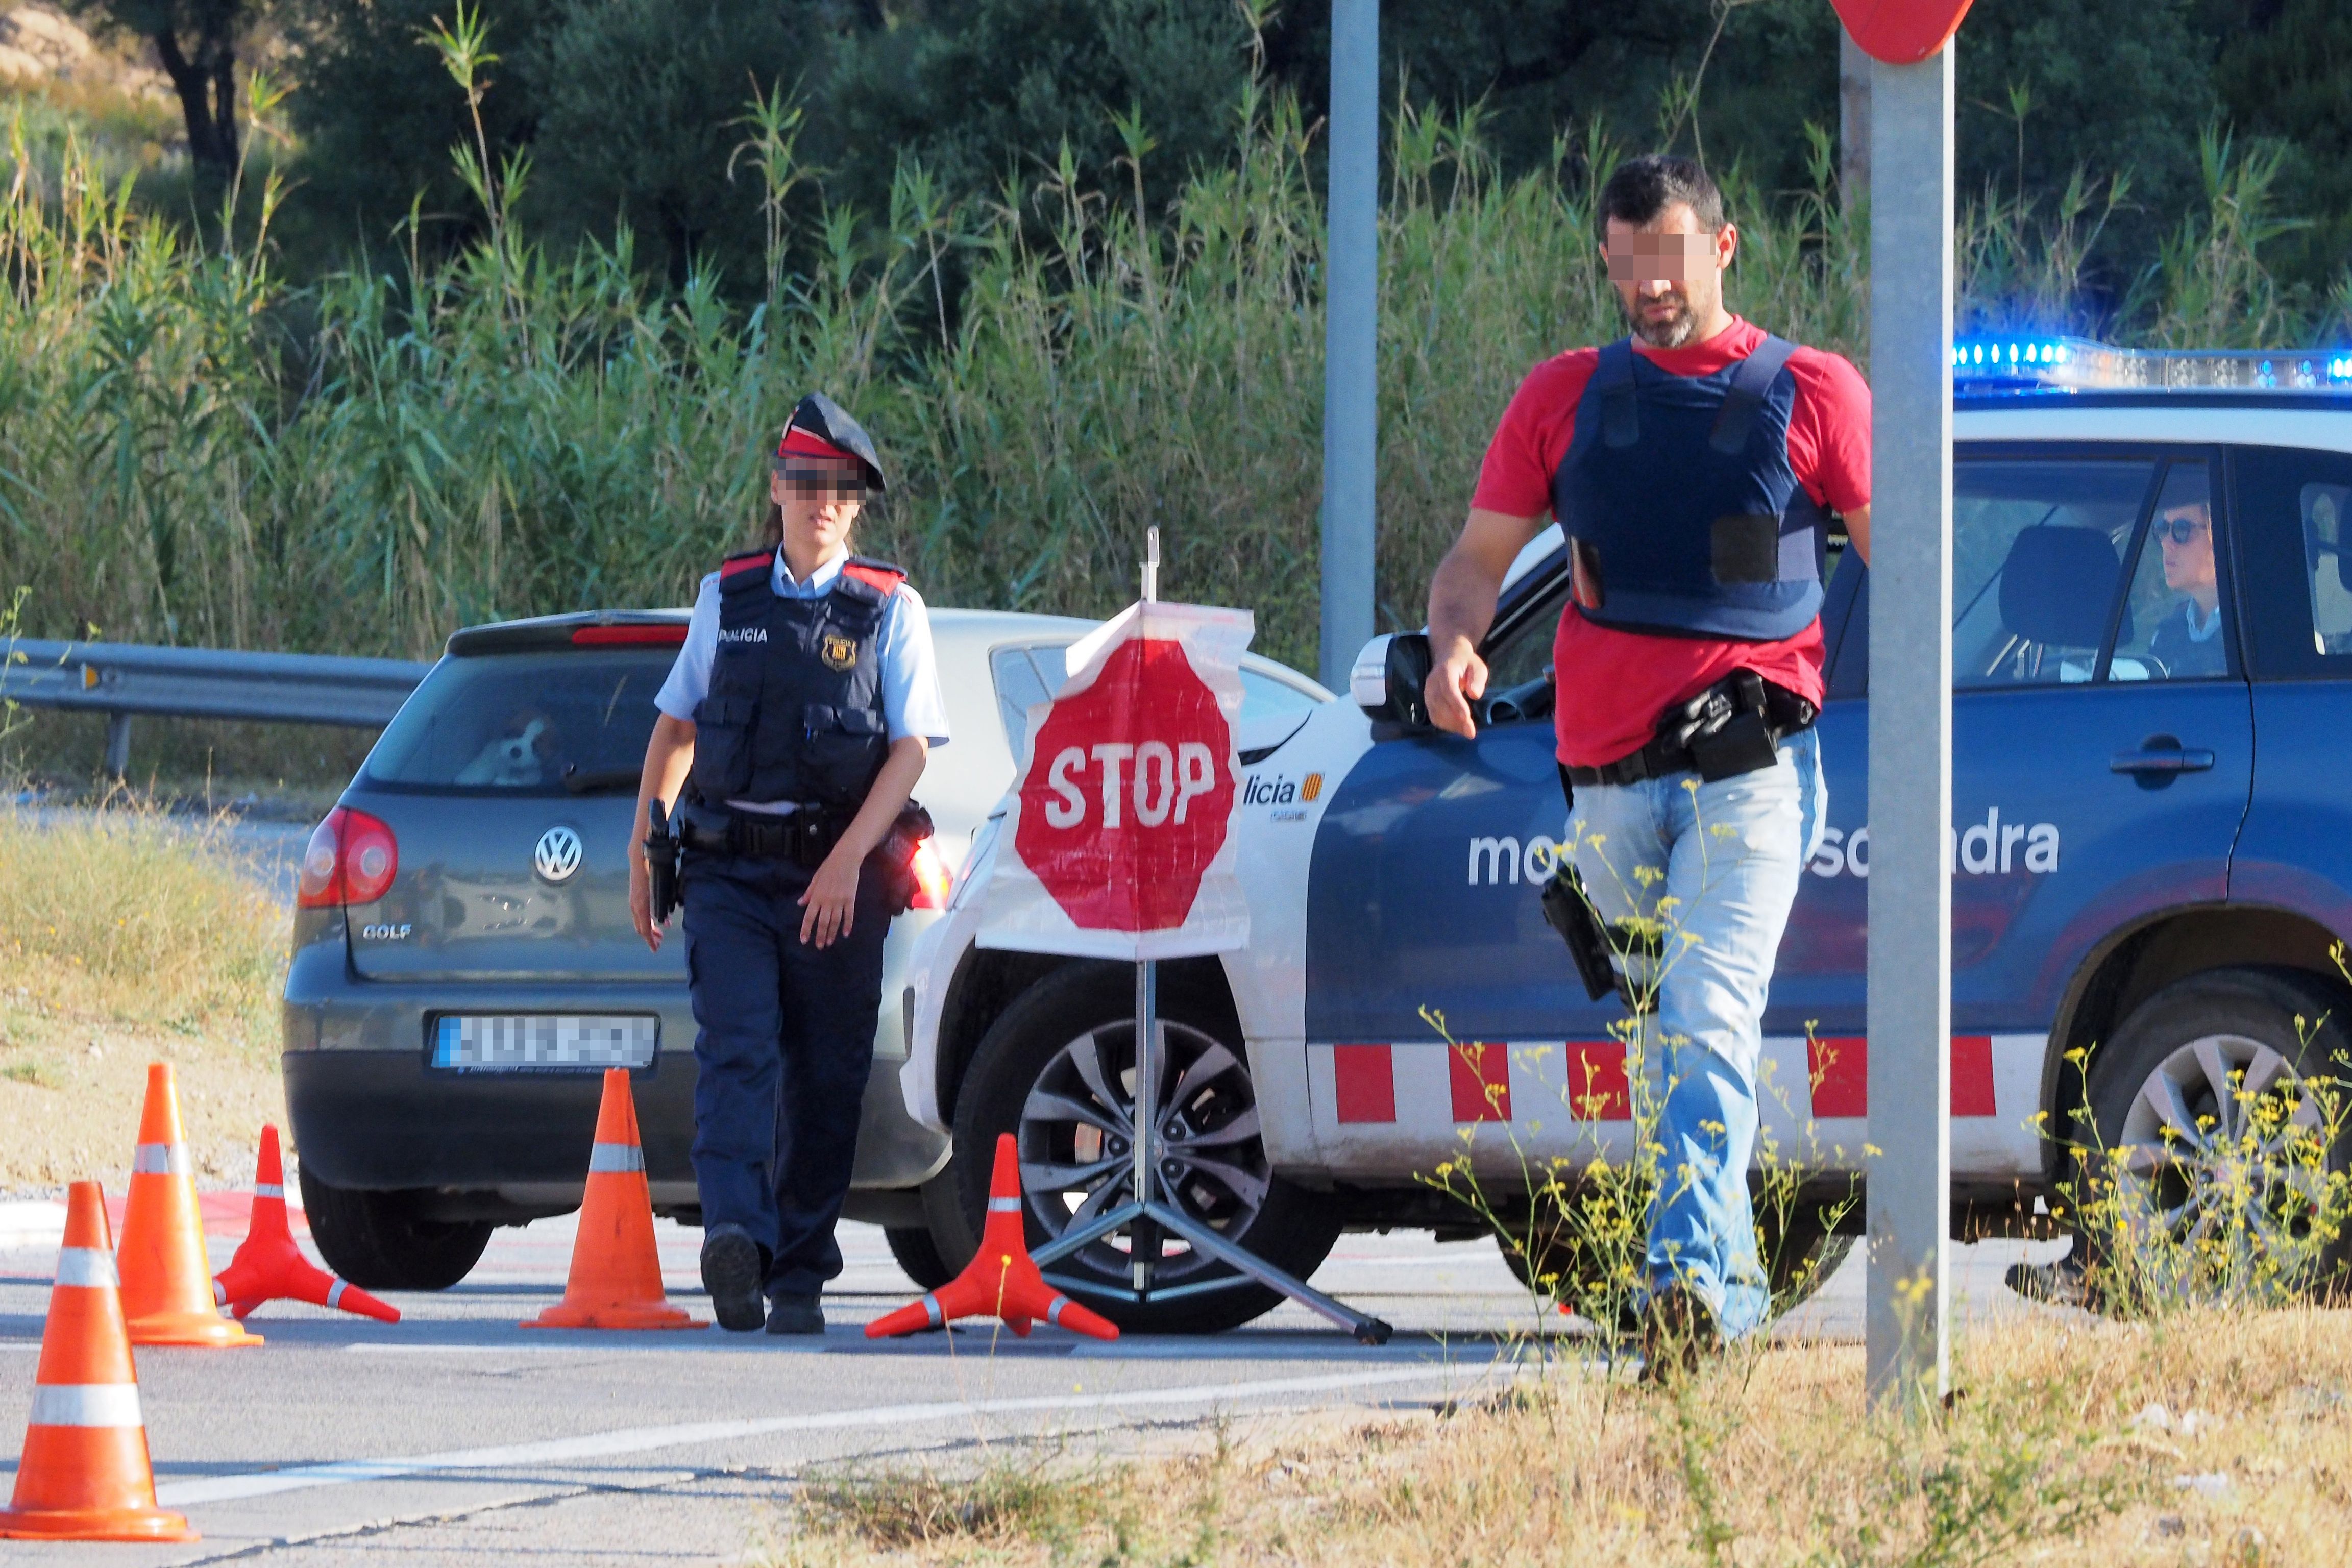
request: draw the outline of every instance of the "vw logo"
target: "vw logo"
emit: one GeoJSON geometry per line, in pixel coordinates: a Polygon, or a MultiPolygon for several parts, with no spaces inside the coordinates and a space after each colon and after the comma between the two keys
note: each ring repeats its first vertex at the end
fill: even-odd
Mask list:
{"type": "Polygon", "coordinates": [[[540,877],[551,883],[562,883],[578,870],[583,859],[583,847],[579,833],[568,826],[556,826],[546,830],[536,843],[533,858],[535,868],[540,877]]]}

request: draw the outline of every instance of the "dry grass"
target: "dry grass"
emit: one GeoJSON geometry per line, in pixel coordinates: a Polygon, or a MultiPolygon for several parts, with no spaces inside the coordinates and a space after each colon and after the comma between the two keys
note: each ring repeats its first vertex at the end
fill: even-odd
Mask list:
{"type": "Polygon", "coordinates": [[[175,1062],[183,1112],[200,1173],[207,1178],[246,1180],[258,1123],[285,1116],[276,1065],[277,1003],[287,948],[285,916],[241,868],[218,826],[181,823],[124,800],[100,815],[61,816],[45,825],[0,810],[0,1190],[45,1187],[91,1175],[120,1185],[127,1177],[148,1061],[175,1062]]]}
{"type": "Polygon", "coordinates": [[[976,1472],[852,1474],[807,1486],[796,1498],[776,1563],[1577,1564],[1891,1565],[2079,1563],[2282,1568],[2352,1561],[2352,1313],[2297,1310],[2240,1315],[2189,1313],[2128,1326],[2041,1319],[1965,1336],[1955,1359],[1960,1395],[1939,1421],[1914,1432],[1864,1416],[1857,1347],[1772,1347],[1730,1356],[1682,1394],[1662,1394],[1563,1365],[1507,1395],[1440,1415],[1360,1418],[1315,1433],[1253,1436],[1169,1460],[996,1459],[976,1472]]]}

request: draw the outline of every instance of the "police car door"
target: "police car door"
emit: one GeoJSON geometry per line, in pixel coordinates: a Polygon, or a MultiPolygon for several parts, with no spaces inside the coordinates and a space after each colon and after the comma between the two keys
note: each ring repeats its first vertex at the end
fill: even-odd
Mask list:
{"type": "MultiPolygon", "coordinates": [[[[1423,731],[1381,737],[1343,781],[1318,831],[1309,881],[1306,1019],[1318,1138],[1334,1172],[1393,1175],[1463,1152],[1462,1131],[1489,1121],[1513,1124],[1479,1144],[1510,1156],[1514,1138],[1528,1153],[1560,1147],[1572,1130],[1562,1077],[1580,1057],[1570,1042],[1602,1043],[1617,1007],[1588,1001],[1561,942],[1542,921],[1538,896],[1566,826],[1551,720],[1550,652],[1565,585],[1564,552],[1529,573],[1507,595],[1484,650],[1491,675],[1475,740],[1423,731]]],[[[1605,1070],[1597,1087],[1607,1099],[1613,1081],[1605,1070]]]]}
{"type": "MultiPolygon", "coordinates": [[[[1962,446],[1955,462],[1952,908],[1954,1172],[1967,1177],[2038,1176],[2043,1151],[2027,1121],[2039,1106],[2047,1037],[2063,990],[2095,943],[2163,907],[2220,900],[2252,783],[2252,711],[2230,622],[2228,523],[2210,449],[2036,444],[1962,446]],[[2181,605],[2210,601],[2221,618],[2184,616],[2181,605]]],[[[1857,605],[1837,655],[1823,741],[1831,801],[1825,841],[1811,863],[1772,993],[1767,1034],[1815,1033],[1861,1047],[1863,943],[1828,942],[1808,913],[1840,909],[1859,938],[1862,904],[1845,894],[1869,868],[1863,705],[1834,701],[1867,667],[1867,601],[1857,605]]],[[[1867,1099],[1861,1050],[1815,1050],[1810,1098],[1822,1136],[1859,1135],[1867,1099]]]]}

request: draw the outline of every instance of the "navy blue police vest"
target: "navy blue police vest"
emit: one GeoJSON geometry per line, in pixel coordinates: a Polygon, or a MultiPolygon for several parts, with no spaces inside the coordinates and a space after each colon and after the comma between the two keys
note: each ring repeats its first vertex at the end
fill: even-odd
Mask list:
{"type": "Polygon", "coordinates": [[[1769,334],[1751,354],[1711,375],[1675,375],[1646,362],[1624,339],[1600,349],[1598,366],[1579,404],[1570,447],[1552,478],[1552,505],[1571,549],[1577,604],[1589,620],[1618,629],[1660,635],[1757,641],[1777,641],[1801,632],[1819,615],[1826,542],[1823,514],[1793,474],[1787,440],[1796,386],[1787,363],[1794,345],[1769,334]]]}
{"type": "Polygon", "coordinates": [[[729,556],[719,575],[719,628],[708,693],[696,710],[696,742],[690,781],[694,793],[707,804],[793,802],[835,813],[854,813],[862,804],[887,759],[888,746],[877,643],[885,611],[906,574],[895,565],[853,556],[845,562],[829,591],[813,598],[787,598],[774,593],[772,577],[776,549],[729,556]]]}

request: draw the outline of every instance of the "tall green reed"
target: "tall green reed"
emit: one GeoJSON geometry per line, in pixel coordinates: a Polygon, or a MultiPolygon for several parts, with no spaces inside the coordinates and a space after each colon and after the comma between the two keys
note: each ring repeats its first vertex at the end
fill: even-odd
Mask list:
{"type": "MultiPolygon", "coordinates": [[[[784,196],[822,179],[796,159],[793,110],[779,99],[750,106],[735,171],[772,238],[764,299],[732,302],[707,273],[670,289],[637,267],[630,237],[554,254],[506,217],[527,170],[464,148],[488,216],[478,245],[442,262],[413,244],[295,289],[275,274],[250,222],[202,247],[138,209],[72,137],[35,157],[23,115],[0,120],[15,168],[0,208],[0,587],[29,586],[28,629],[157,641],[426,655],[457,625],[499,616],[611,605],[685,603],[698,574],[751,535],[760,510],[758,452],[803,390],[828,388],[877,432],[894,479],[861,543],[906,562],[934,603],[1101,614],[1122,603],[1144,528],[1162,527],[1171,593],[1254,608],[1266,653],[1315,662],[1323,219],[1312,172],[1314,130],[1292,98],[1248,93],[1229,165],[1196,173],[1164,211],[1146,205],[1147,128],[1123,118],[1122,188],[1084,189],[1067,153],[1014,174],[991,203],[950,203],[922,168],[902,166],[884,212],[830,207],[796,227],[784,196]]],[[[1526,370],[1548,354],[1622,331],[1594,247],[1591,195],[1618,155],[1596,129],[1561,138],[1554,168],[1507,179],[1483,152],[1477,118],[1399,107],[1382,216],[1379,596],[1385,623],[1415,624],[1427,574],[1460,521],[1491,426],[1526,370]]],[[[1815,132],[1810,189],[1775,196],[1730,182],[1745,242],[1730,284],[1734,307],[1780,331],[1859,357],[1866,352],[1866,216],[1839,205],[1829,137],[1815,132]]],[[[2147,335],[2301,336],[2320,322],[2263,286],[2256,249],[2273,229],[2265,165],[2220,142],[2210,160],[2217,195],[2130,303],[2147,335]]],[[[2081,282],[2098,215],[2125,198],[2122,185],[2071,193],[2052,219],[1993,201],[1970,213],[1961,258],[1974,318],[2100,326],[2081,282]]],[[[482,38],[441,38],[458,91],[478,92],[482,38]]]]}

